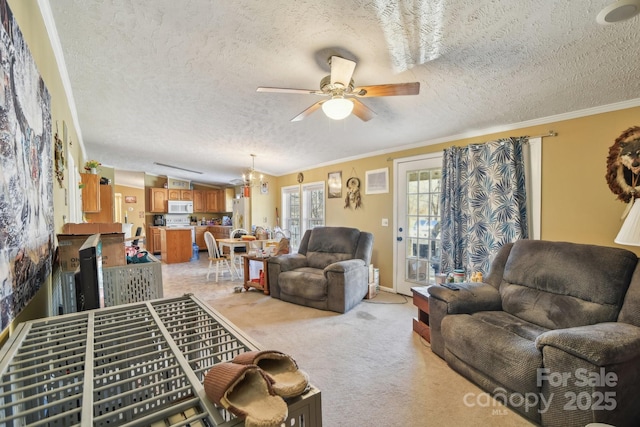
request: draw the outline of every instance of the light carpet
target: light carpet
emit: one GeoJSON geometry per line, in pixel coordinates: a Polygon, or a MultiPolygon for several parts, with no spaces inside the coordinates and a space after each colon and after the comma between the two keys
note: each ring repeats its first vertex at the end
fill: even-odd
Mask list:
{"type": "Polygon", "coordinates": [[[312,384],[322,392],[323,427],[364,426],[370,425],[383,426],[529,426],[533,425],[521,416],[490,398],[480,389],[448,367],[446,363],[432,352],[428,344],[412,331],[412,318],[418,314],[409,297],[383,292],[371,300],[364,300],[345,315],[296,305],[278,300],[253,289],[236,294],[233,289],[242,284],[240,280],[230,280],[228,273],[216,283],[213,278],[206,280],[208,260],[201,255],[201,260],[188,263],[163,265],[164,297],[173,297],[191,293],[211,306],[266,349],[275,349],[290,354],[309,375],[312,384]]]}

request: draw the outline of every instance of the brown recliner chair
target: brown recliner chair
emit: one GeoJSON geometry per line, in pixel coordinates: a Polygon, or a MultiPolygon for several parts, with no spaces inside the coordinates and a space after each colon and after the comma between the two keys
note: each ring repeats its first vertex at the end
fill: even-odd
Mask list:
{"type": "Polygon", "coordinates": [[[456,283],[454,289],[436,285],[428,288],[430,316],[431,348],[454,369],[526,417],[545,426],[584,426],[589,423],[598,422],[619,426],[640,426],[640,406],[637,399],[640,394],[640,265],[636,254],[624,249],[564,242],[522,240],[504,246],[495,257],[484,283],[456,283]]]}
{"type": "Polygon", "coordinates": [[[368,277],[373,245],[373,235],[355,228],[341,227],[317,227],[305,232],[297,253],[277,256],[269,259],[268,270],[270,292],[271,296],[286,301],[319,309],[344,313],[360,302],[368,291],[368,277]]]}

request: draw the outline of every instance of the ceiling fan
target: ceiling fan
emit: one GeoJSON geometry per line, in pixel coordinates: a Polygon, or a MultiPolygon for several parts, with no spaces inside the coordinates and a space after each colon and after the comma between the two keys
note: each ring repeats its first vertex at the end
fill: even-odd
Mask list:
{"type": "Polygon", "coordinates": [[[355,87],[352,77],[357,62],[333,55],[329,60],[331,74],[323,78],[320,83],[320,90],[265,87],[258,87],[256,91],[261,92],[290,93],[320,95],[328,98],[317,102],[309,107],[290,121],[299,121],[321,108],[328,117],[337,120],[344,119],[352,113],[362,120],[367,121],[374,117],[375,113],[358,99],[365,97],[395,96],[400,95],[419,95],[420,83],[416,82],[355,87]]]}

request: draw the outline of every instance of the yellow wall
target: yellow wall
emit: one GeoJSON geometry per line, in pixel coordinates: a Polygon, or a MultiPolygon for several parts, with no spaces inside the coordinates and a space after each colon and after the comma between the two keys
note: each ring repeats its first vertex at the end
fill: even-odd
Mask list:
{"type": "Polygon", "coordinates": [[[256,187],[251,189],[251,197],[250,201],[251,209],[251,218],[252,226],[259,226],[264,228],[273,230],[276,224],[276,218],[275,209],[278,205],[280,196],[279,194],[280,190],[278,184],[279,180],[275,177],[267,175],[264,175],[264,179],[268,184],[268,193],[264,195],[258,187],[256,187]]]}
{"type": "Polygon", "coordinates": [[[146,235],[146,217],[145,219],[146,204],[145,189],[120,185],[116,185],[114,188],[114,193],[120,193],[121,195],[122,205],[120,206],[121,212],[121,217],[123,224],[125,221],[125,214],[127,218],[127,222],[133,224],[132,229],[132,235],[134,237],[137,227],[142,227],[142,235],[146,235]],[[126,203],[125,198],[127,196],[136,196],[136,203],[126,203]]]}
{"type": "MultiPolygon", "coordinates": [[[[636,107],[574,119],[459,140],[381,155],[304,171],[304,182],[326,180],[329,172],[342,171],[343,199],[327,199],[326,210],[326,226],[351,226],[374,233],[375,238],[372,262],[380,269],[380,285],[393,288],[393,247],[396,243],[393,227],[393,190],[394,180],[393,159],[441,151],[446,147],[453,145],[461,146],[510,136],[537,135],[547,134],[550,129],[557,132],[558,136],[543,139],[541,238],[546,240],[565,241],[611,246],[618,246],[613,241],[621,225],[620,217],[625,207],[609,189],[605,177],[608,150],[618,136],[629,127],[640,125],[640,107],[636,107]],[[390,194],[365,195],[362,190],[363,207],[357,210],[344,208],[344,186],[348,178],[353,175],[359,178],[364,188],[365,171],[389,167],[390,173],[390,194]],[[389,227],[381,227],[381,218],[389,218],[389,227]]],[[[296,185],[297,172],[279,177],[279,186],[296,185]]],[[[633,247],[624,247],[639,254],[640,249],[633,247]]]]}

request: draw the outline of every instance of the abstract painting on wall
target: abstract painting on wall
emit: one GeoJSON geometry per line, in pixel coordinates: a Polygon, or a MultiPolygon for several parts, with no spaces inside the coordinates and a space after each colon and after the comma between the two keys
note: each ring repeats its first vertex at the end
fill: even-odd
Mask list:
{"type": "Polygon", "coordinates": [[[0,330],[6,329],[42,286],[51,274],[54,226],[53,211],[53,176],[50,97],[20,30],[5,0],[0,0],[0,73],[0,163],[0,330]]]}

